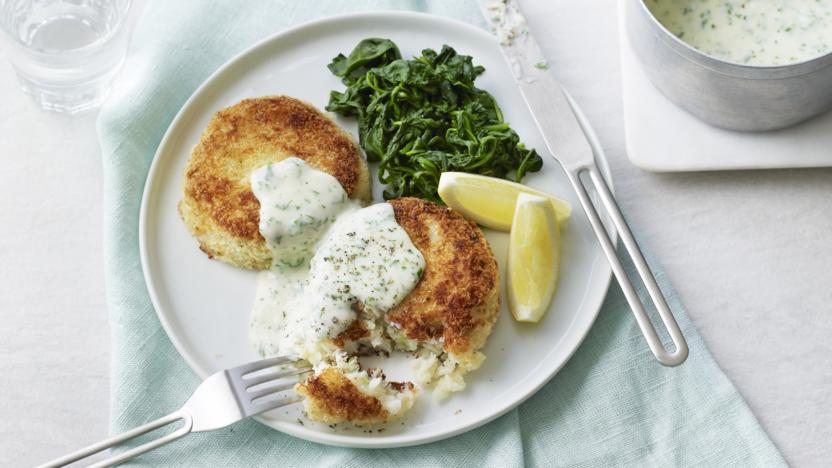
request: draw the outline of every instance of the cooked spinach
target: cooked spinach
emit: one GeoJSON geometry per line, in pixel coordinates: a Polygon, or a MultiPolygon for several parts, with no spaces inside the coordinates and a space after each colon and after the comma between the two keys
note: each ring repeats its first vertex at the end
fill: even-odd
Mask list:
{"type": "Polygon", "coordinates": [[[454,171],[474,173],[520,181],[526,173],[541,170],[542,160],[535,150],[526,148],[506,122],[494,98],[489,93],[474,86],[475,78],[484,72],[484,67],[474,65],[471,57],[459,54],[446,44],[438,53],[431,49],[422,50],[421,55],[410,60],[403,59],[397,45],[388,39],[369,38],[360,42],[347,57],[340,53],[327,67],[348,87],[343,92],[331,91],[327,110],[346,116],[356,116],[358,121],[360,143],[370,162],[379,162],[379,180],[388,187],[384,193],[385,199],[414,196],[440,202],[436,191],[441,172],[454,171]]]}

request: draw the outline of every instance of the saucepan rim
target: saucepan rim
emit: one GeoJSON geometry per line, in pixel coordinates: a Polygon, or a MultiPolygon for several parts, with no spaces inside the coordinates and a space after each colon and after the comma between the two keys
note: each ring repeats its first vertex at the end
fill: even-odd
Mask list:
{"type": "Polygon", "coordinates": [[[638,2],[642,14],[646,16],[649,25],[656,37],[674,50],[677,54],[698,65],[720,74],[749,79],[779,79],[808,74],[818,70],[832,65],[832,50],[824,54],[797,62],[779,65],[756,65],[742,64],[721,59],[705,53],[682,40],[670,31],[655,17],[646,4],[646,0],[625,0],[638,2]]]}

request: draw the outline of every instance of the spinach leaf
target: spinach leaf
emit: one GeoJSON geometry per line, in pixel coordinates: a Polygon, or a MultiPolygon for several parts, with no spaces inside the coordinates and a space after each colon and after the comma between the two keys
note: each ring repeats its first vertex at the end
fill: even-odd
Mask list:
{"type": "Polygon", "coordinates": [[[346,116],[355,116],[358,121],[360,143],[369,161],[379,162],[379,180],[387,186],[384,195],[385,199],[414,196],[442,203],[436,192],[441,173],[447,171],[461,171],[521,181],[526,173],[540,170],[543,159],[532,149],[527,149],[520,141],[518,136],[503,119],[499,106],[489,93],[474,86],[475,79],[485,71],[483,67],[474,65],[471,57],[459,54],[446,44],[439,52],[426,48],[419,56],[409,60],[403,59],[396,44],[386,39],[370,38],[360,42],[347,57],[340,53],[327,67],[347,86],[343,92],[331,91],[327,110],[346,116]]]}
{"type": "Polygon", "coordinates": [[[384,64],[402,57],[397,46],[390,40],[378,38],[369,38],[361,41],[353,50],[347,58],[342,53],[334,58],[328,66],[331,72],[337,76],[344,78],[344,83],[347,84],[347,80],[351,81],[365,74],[367,70],[375,66],[384,64]]]}

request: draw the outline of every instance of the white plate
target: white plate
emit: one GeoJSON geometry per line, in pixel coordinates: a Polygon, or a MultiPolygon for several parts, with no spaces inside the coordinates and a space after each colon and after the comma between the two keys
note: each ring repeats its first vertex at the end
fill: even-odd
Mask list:
{"type": "MultiPolygon", "coordinates": [[[[254,298],[256,274],[206,258],[181,222],[176,207],[181,195],[182,173],[191,149],[214,112],[247,97],[277,94],[291,95],[324,108],[330,90],[344,87],[325,67],[337,53],[348,53],[361,39],[371,36],[387,37],[397,42],[404,56],[411,56],[428,47],[436,49],[447,43],[487,68],[476,84],[492,93],[503,107],[505,118],[518,131],[523,141],[540,152],[544,159],[543,170],[526,178],[528,185],[559,195],[579,206],[564,174],[548,154],[494,41],[488,33],[467,24],[423,14],[382,12],[334,17],[303,25],[269,38],[237,56],[208,79],[187,102],[172,123],[158,149],[146,183],[140,219],[140,247],[145,280],[157,314],[174,345],[191,368],[203,378],[219,370],[257,359],[248,342],[249,311],[254,298]]],[[[320,443],[359,447],[391,447],[420,444],[445,438],[484,424],[518,405],[551,379],[577,349],[595,319],[608,286],[610,271],[582,210],[578,209],[563,236],[563,263],[559,291],[547,316],[538,325],[516,324],[505,307],[484,351],[488,358],[480,369],[467,376],[468,388],[438,404],[425,391],[403,423],[391,423],[381,433],[343,427],[333,428],[303,420],[299,405],[273,411],[260,421],[282,432],[320,443]]],[[[486,234],[500,265],[505,261],[507,235],[490,231],[486,234]]],[[[407,377],[407,360],[401,357],[383,365],[389,377],[407,377]]],[[[355,134],[356,123],[350,119],[337,119],[344,128],[355,134]]],[[[594,141],[601,165],[606,167],[599,145],[594,141]]],[[[380,200],[380,186],[375,185],[376,200],[380,200]]]]}

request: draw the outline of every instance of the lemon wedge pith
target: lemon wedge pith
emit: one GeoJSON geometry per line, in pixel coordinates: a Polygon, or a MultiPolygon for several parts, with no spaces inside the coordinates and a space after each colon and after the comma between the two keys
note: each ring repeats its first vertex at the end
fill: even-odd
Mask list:
{"type": "Polygon", "coordinates": [[[530,188],[521,184],[486,176],[457,172],[446,172],[441,175],[438,187],[438,193],[440,197],[448,206],[481,225],[493,229],[503,231],[509,231],[512,225],[518,195],[522,193],[537,195],[548,200],[557,216],[558,222],[562,228],[571,216],[571,206],[566,202],[548,194],[530,188]]]}
{"type": "Polygon", "coordinates": [[[555,292],[559,274],[561,242],[559,228],[554,207],[548,198],[521,192],[517,197],[509,242],[507,276],[507,287],[509,308],[515,320],[525,322],[538,322],[548,309],[555,292]]]}

